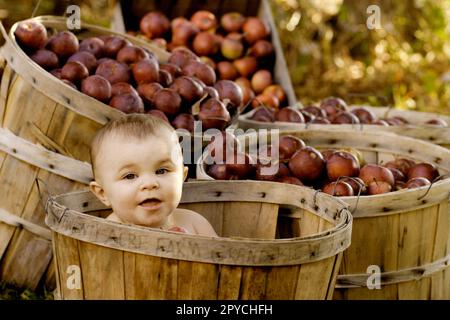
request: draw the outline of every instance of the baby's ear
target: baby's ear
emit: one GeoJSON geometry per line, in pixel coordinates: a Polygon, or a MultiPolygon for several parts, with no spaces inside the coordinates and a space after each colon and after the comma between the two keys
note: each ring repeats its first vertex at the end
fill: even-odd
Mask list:
{"type": "Polygon", "coordinates": [[[89,185],[91,191],[101,202],[107,206],[110,206],[111,204],[107,197],[105,192],[103,188],[100,184],[95,181],[91,181],[89,185]]]}
{"type": "Polygon", "coordinates": [[[188,167],[186,166],[184,166],[183,171],[183,181],[187,181],[186,180],[188,173],[188,167]]]}

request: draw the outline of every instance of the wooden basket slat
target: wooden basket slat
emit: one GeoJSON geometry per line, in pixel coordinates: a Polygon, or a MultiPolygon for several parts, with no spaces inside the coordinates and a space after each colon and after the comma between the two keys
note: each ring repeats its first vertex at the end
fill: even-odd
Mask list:
{"type": "Polygon", "coordinates": [[[241,285],[240,292],[239,300],[261,300],[265,299],[265,290],[267,281],[267,277],[269,268],[265,267],[258,267],[254,268],[250,267],[244,267],[243,269],[241,285]]]}
{"type": "Polygon", "coordinates": [[[75,272],[67,267],[72,266],[80,266],[81,264],[77,240],[55,233],[53,233],[53,242],[56,266],[57,283],[61,284],[58,289],[62,299],[71,300],[79,300],[84,299],[84,288],[83,286],[84,282],[82,282],[80,288],[72,287],[76,285],[76,281],[75,272]],[[63,266],[63,269],[59,270],[58,266],[63,266]]]}
{"type": "Polygon", "coordinates": [[[286,300],[295,295],[296,290],[298,273],[301,266],[288,266],[282,267],[273,268],[268,272],[267,279],[267,283],[265,295],[265,298],[271,300],[286,300]]]}
{"type": "Polygon", "coordinates": [[[90,273],[82,272],[82,278],[84,289],[85,299],[124,299],[124,274],[123,251],[107,248],[98,248],[98,246],[85,242],[79,240],[78,244],[80,260],[80,266],[91,268],[95,268],[97,270],[107,270],[107,272],[99,273],[90,273]],[[116,279],[119,281],[111,281],[111,279],[116,279]]]}
{"type": "Polygon", "coordinates": [[[242,277],[243,268],[238,266],[234,266],[222,265],[220,271],[220,275],[218,293],[218,300],[237,300],[239,297],[240,285],[242,277]]]}
{"type": "Polygon", "coordinates": [[[314,272],[315,274],[316,272],[329,275],[331,279],[331,274],[333,270],[334,262],[335,257],[331,257],[324,260],[309,264],[301,265],[297,280],[296,299],[305,299],[307,295],[311,292],[313,293],[312,299],[319,299],[320,296],[327,296],[328,284],[321,283],[312,281],[314,272]]]}

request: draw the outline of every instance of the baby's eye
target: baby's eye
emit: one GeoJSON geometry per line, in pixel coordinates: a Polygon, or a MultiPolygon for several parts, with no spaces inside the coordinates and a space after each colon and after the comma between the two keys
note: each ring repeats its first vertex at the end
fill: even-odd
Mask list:
{"type": "Polygon", "coordinates": [[[137,176],[138,175],[131,173],[126,174],[123,178],[123,179],[129,180],[132,180],[136,178],[137,176]]]}
{"type": "Polygon", "coordinates": [[[164,168],[160,168],[162,169],[158,169],[156,172],[156,174],[160,175],[162,174],[164,174],[170,171],[164,168]]]}

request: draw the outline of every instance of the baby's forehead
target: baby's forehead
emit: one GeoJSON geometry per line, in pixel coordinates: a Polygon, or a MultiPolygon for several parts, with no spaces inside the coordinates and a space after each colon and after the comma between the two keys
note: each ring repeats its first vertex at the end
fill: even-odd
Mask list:
{"type": "MultiPolygon", "coordinates": [[[[107,136],[105,136],[98,150],[97,158],[103,155],[112,153],[117,154],[122,154],[125,152],[133,152],[134,148],[140,148],[144,146],[156,156],[160,156],[168,158],[175,162],[179,158],[181,147],[178,141],[177,133],[167,130],[160,130],[162,131],[141,136],[137,136],[124,133],[111,133],[107,136]]],[[[133,153],[133,157],[139,158],[139,155],[133,153]]]]}

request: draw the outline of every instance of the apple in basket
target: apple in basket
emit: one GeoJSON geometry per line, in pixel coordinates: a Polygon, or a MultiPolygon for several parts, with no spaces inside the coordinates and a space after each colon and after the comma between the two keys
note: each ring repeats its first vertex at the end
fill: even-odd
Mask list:
{"type": "Polygon", "coordinates": [[[26,20],[19,23],[15,32],[15,36],[18,41],[20,45],[24,46],[30,49],[40,49],[44,48],[44,47],[47,42],[47,31],[45,27],[40,23],[36,21],[32,20],[26,20]]]}

